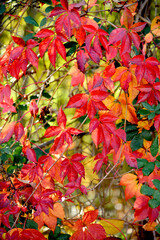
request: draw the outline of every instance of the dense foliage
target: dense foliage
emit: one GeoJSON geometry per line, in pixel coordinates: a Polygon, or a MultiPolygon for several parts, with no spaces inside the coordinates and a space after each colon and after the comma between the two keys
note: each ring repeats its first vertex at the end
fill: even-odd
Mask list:
{"type": "Polygon", "coordinates": [[[65,0],[19,1],[0,2],[1,30],[0,82],[0,113],[1,121],[0,144],[0,238],[9,240],[20,239],[58,239],[83,240],[145,239],[145,231],[151,231],[151,239],[156,239],[160,233],[159,215],[160,207],[160,157],[159,153],[160,131],[160,56],[158,51],[160,47],[160,18],[156,10],[154,16],[149,18],[142,15],[147,1],[130,0],[126,1],[101,1],[93,0],[72,3],[65,0]],[[106,192],[110,191],[112,184],[120,189],[122,205],[131,204],[124,216],[118,215],[113,219],[105,214],[105,205],[113,200],[109,197],[104,197],[106,192]],[[75,215],[70,212],[75,207],[79,208],[75,215]],[[130,225],[131,233],[126,230],[130,225]]]}

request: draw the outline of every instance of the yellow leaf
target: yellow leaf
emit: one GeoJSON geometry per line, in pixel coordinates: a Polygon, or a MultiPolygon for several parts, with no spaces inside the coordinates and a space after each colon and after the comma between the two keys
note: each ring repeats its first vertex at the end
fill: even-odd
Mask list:
{"type": "Polygon", "coordinates": [[[90,205],[90,206],[85,207],[84,209],[84,213],[90,211],[94,211],[96,209],[94,207],[90,205]]]}
{"type": "Polygon", "coordinates": [[[99,181],[98,175],[95,173],[93,173],[93,170],[96,163],[96,161],[94,161],[94,157],[89,158],[88,156],[84,161],[83,159],[83,162],[85,170],[85,179],[82,179],[82,185],[87,186],[85,187],[89,187],[93,182],[93,184],[97,184],[99,181]]]}
{"type": "Polygon", "coordinates": [[[121,232],[122,228],[123,230],[124,225],[124,221],[120,220],[108,219],[103,219],[105,220],[100,220],[99,223],[104,228],[106,232],[106,234],[112,234],[110,235],[114,234],[113,235],[118,233],[121,232]]]}
{"type": "Polygon", "coordinates": [[[152,33],[158,36],[160,36],[160,16],[158,16],[154,18],[151,24],[151,29],[152,33]]]}

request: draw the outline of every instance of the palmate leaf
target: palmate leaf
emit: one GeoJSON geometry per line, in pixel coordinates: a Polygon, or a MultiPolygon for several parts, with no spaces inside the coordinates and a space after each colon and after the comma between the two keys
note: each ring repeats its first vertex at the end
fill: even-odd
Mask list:
{"type": "Polygon", "coordinates": [[[64,210],[61,204],[59,203],[55,203],[53,208],[52,210],[49,206],[49,211],[47,215],[45,212],[41,212],[41,214],[40,215],[35,217],[34,220],[38,225],[39,229],[45,224],[54,232],[55,229],[57,224],[57,218],[59,218],[63,220],[64,218],[64,210]]]}
{"type": "Polygon", "coordinates": [[[70,159],[66,158],[62,161],[61,166],[61,174],[63,177],[64,179],[67,175],[69,182],[75,181],[78,177],[78,173],[79,174],[84,178],[85,178],[85,171],[84,167],[82,163],[79,162],[83,160],[86,158],[86,157],[82,155],[77,153],[77,154],[72,155],[72,157],[70,159]]]}
{"type": "Polygon", "coordinates": [[[140,194],[141,184],[138,183],[138,180],[136,175],[129,173],[125,174],[124,174],[121,179],[120,181],[120,185],[125,186],[126,186],[125,191],[125,199],[127,200],[133,197],[134,196],[139,196],[140,194]]]}
{"type": "Polygon", "coordinates": [[[72,235],[70,239],[73,240],[78,240],[82,239],[89,240],[98,239],[100,240],[105,239],[106,235],[104,228],[99,224],[92,224],[93,221],[95,221],[98,215],[98,210],[95,210],[91,211],[85,212],[82,218],[82,220],[77,220],[72,229],[77,231],[72,235]]]}
{"type": "Polygon", "coordinates": [[[66,128],[66,116],[63,111],[62,108],[60,108],[58,113],[57,120],[58,126],[52,126],[47,129],[44,135],[44,137],[49,138],[55,136],[57,136],[54,141],[54,143],[52,147],[52,150],[56,150],[62,147],[63,146],[65,141],[70,145],[72,142],[72,135],[77,135],[81,133],[82,133],[82,131],[77,129],[73,128],[70,127],[66,128]]]}
{"type": "Polygon", "coordinates": [[[39,230],[33,229],[26,229],[24,230],[20,228],[14,228],[11,230],[9,230],[6,236],[9,239],[24,239],[39,240],[39,239],[46,240],[46,239],[43,235],[43,234],[38,231],[39,230]]]}
{"type": "MultiPolygon", "coordinates": [[[[151,208],[149,205],[149,201],[154,199],[150,199],[148,196],[142,195],[141,196],[137,197],[135,202],[134,205],[135,212],[134,216],[135,216],[134,220],[137,221],[145,219],[146,219],[148,216],[150,221],[154,221],[158,216],[159,212],[157,208],[151,208]]],[[[154,204],[153,206],[155,206],[154,204]]]]}

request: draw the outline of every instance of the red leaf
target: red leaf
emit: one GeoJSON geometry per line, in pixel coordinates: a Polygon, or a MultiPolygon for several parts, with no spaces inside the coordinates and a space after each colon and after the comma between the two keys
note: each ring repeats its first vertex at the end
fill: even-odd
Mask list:
{"type": "Polygon", "coordinates": [[[33,100],[31,100],[29,108],[29,110],[31,114],[35,119],[38,113],[38,107],[36,102],[33,98],[33,100]]]}
{"type": "Polygon", "coordinates": [[[128,165],[134,168],[137,168],[138,167],[137,163],[137,159],[136,158],[132,153],[128,152],[124,152],[126,161],[128,165]]]}
{"type": "Polygon", "coordinates": [[[97,219],[98,215],[98,211],[96,208],[96,210],[85,212],[82,219],[82,222],[87,225],[93,222],[97,219]]]}
{"type": "Polygon", "coordinates": [[[70,99],[66,107],[71,108],[80,108],[84,106],[87,102],[88,100],[88,96],[85,94],[77,94],[72,97],[70,99]]]}
{"type": "Polygon", "coordinates": [[[21,56],[22,53],[24,49],[24,47],[20,47],[22,46],[18,47],[17,47],[12,50],[10,56],[10,60],[13,61],[21,56]]]}
{"type": "Polygon", "coordinates": [[[36,54],[32,49],[28,48],[26,50],[26,56],[30,63],[37,68],[38,68],[38,58],[36,54]]]}
{"type": "Polygon", "coordinates": [[[74,168],[76,172],[80,174],[84,179],[85,177],[85,171],[84,167],[81,163],[73,161],[72,162],[73,168],[74,168]]]}
{"type": "Polygon", "coordinates": [[[71,240],[82,240],[80,239],[89,240],[93,240],[95,239],[102,240],[106,239],[106,234],[104,229],[101,225],[97,224],[90,224],[97,219],[98,215],[98,210],[94,210],[92,211],[85,212],[83,217],[82,220],[77,220],[73,228],[76,230],[78,230],[71,236],[71,240]]]}
{"type": "Polygon", "coordinates": [[[37,163],[36,156],[36,154],[34,150],[30,148],[27,148],[26,153],[28,160],[32,162],[37,163]]]}
{"type": "Polygon", "coordinates": [[[134,24],[129,28],[133,31],[139,32],[143,30],[147,23],[141,22],[139,22],[134,24]]]}
{"type": "Polygon", "coordinates": [[[87,53],[82,50],[80,50],[79,52],[78,50],[77,57],[77,61],[78,67],[84,74],[85,70],[85,65],[87,62],[89,58],[87,53]]]}
{"type": "Polygon", "coordinates": [[[57,121],[57,122],[60,128],[64,129],[66,126],[66,120],[67,122],[66,115],[64,113],[64,111],[63,111],[61,106],[58,112],[57,121]]]}
{"type": "Polygon", "coordinates": [[[15,129],[16,122],[11,122],[7,124],[6,124],[4,128],[2,130],[0,134],[0,144],[4,143],[9,141],[9,140],[12,136],[14,132],[14,127],[15,129]]]}
{"type": "Polygon", "coordinates": [[[96,63],[99,64],[100,60],[100,56],[95,50],[92,46],[90,49],[89,55],[92,60],[96,63]]]}
{"type": "Polygon", "coordinates": [[[25,239],[36,240],[41,240],[39,239],[43,240],[47,240],[46,239],[43,235],[42,233],[37,230],[33,229],[26,229],[24,230],[20,233],[21,239],[25,239]]]}
{"type": "Polygon", "coordinates": [[[56,126],[53,126],[49,127],[46,131],[44,135],[44,137],[49,138],[57,135],[61,132],[61,128],[56,126]]]}
{"type": "Polygon", "coordinates": [[[160,127],[160,115],[156,115],[158,116],[155,116],[154,121],[154,126],[157,132],[159,131],[160,127]]]}
{"type": "Polygon", "coordinates": [[[57,52],[61,55],[64,60],[66,60],[66,50],[64,46],[58,37],[57,39],[56,37],[55,41],[55,45],[57,52]]]}
{"type": "Polygon", "coordinates": [[[51,37],[48,37],[43,40],[39,45],[39,50],[41,58],[42,58],[44,54],[49,46],[50,43],[52,39],[52,35],[51,37]]]}
{"type": "Polygon", "coordinates": [[[16,124],[14,130],[15,136],[15,140],[18,141],[19,141],[24,134],[24,129],[23,125],[19,122],[17,123],[16,124]]]}
{"type": "Polygon", "coordinates": [[[115,29],[110,33],[109,38],[109,45],[113,44],[113,45],[119,41],[123,39],[122,38],[126,35],[126,29],[122,28],[117,28],[119,29],[115,29]]]}
{"type": "Polygon", "coordinates": [[[39,43],[32,39],[29,39],[27,42],[27,48],[32,48],[38,45],[39,45],[39,43]]]}
{"type": "Polygon", "coordinates": [[[66,0],[60,0],[62,7],[66,10],[68,10],[68,1],[66,0]]]}
{"type": "Polygon", "coordinates": [[[106,239],[106,233],[103,227],[99,224],[89,224],[91,225],[87,226],[89,233],[92,235],[93,239],[103,240],[106,239]]]}
{"type": "Polygon", "coordinates": [[[133,22],[133,16],[131,12],[128,8],[125,7],[123,13],[122,17],[121,18],[121,25],[123,25],[128,29],[132,26],[133,22]]]}
{"type": "Polygon", "coordinates": [[[131,37],[133,42],[137,49],[138,51],[140,44],[140,40],[141,42],[140,36],[135,32],[131,32],[131,37]]]}
{"type": "Polygon", "coordinates": [[[136,55],[138,56],[134,56],[131,60],[132,63],[137,65],[141,65],[144,60],[144,56],[142,55],[136,55]]]}
{"type": "Polygon", "coordinates": [[[86,33],[83,27],[81,26],[78,28],[73,29],[74,35],[77,40],[77,41],[80,46],[82,46],[85,41],[86,37],[86,33]]]}
{"type": "Polygon", "coordinates": [[[56,7],[50,12],[52,13],[48,16],[51,17],[56,16],[65,12],[65,10],[61,7],[56,7]]]}
{"type": "Polygon", "coordinates": [[[80,154],[74,154],[70,159],[70,161],[67,157],[66,159],[62,161],[61,166],[61,170],[63,178],[65,178],[67,176],[69,181],[71,182],[76,180],[78,178],[78,174],[80,174],[84,179],[85,175],[85,171],[84,167],[80,161],[86,158],[84,157],[86,156],[84,156],[80,154]]]}
{"type": "Polygon", "coordinates": [[[25,42],[22,38],[13,36],[12,37],[13,40],[17,45],[25,47],[23,46],[25,46],[25,42]]]}
{"type": "Polygon", "coordinates": [[[55,67],[56,57],[56,53],[55,40],[53,40],[53,41],[50,45],[48,49],[48,53],[49,59],[53,66],[55,67]]]}
{"type": "Polygon", "coordinates": [[[34,36],[40,38],[44,38],[54,35],[54,31],[47,29],[42,29],[34,36]]]}

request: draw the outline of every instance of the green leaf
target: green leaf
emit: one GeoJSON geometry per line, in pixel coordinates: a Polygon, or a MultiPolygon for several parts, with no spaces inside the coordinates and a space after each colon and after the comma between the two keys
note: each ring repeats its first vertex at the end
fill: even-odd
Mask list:
{"type": "Polygon", "coordinates": [[[43,90],[42,95],[44,97],[48,99],[52,97],[51,96],[46,90],[43,90]]]}
{"type": "Polygon", "coordinates": [[[7,169],[7,173],[11,173],[11,175],[14,171],[15,170],[19,167],[16,166],[9,166],[7,169]]]}
{"type": "Polygon", "coordinates": [[[57,225],[61,225],[62,221],[60,218],[57,218],[57,225]]]}
{"type": "Polygon", "coordinates": [[[136,131],[138,132],[137,125],[133,124],[131,125],[127,125],[125,130],[126,132],[127,134],[127,132],[136,131]]]}
{"type": "Polygon", "coordinates": [[[155,228],[158,233],[160,234],[160,224],[158,224],[155,228]]]}
{"type": "Polygon", "coordinates": [[[46,13],[48,13],[54,9],[54,7],[50,6],[48,6],[45,10],[46,13]]]}
{"type": "Polygon", "coordinates": [[[141,158],[137,158],[137,159],[138,168],[142,168],[149,162],[145,159],[141,158]]]}
{"type": "Polygon", "coordinates": [[[160,180],[156,179],[152,180],[152,181],[155,187],[159,190],[160,190],[160,180]]]}
{"type": "Polygon", "coordinates": [[[160,104],[158,104],[155,108],[155,112],[159,110],[160,110],[160,104]]]}
{"type": "Polygon", "coordinates": [[[13,215],[10,214],[9,217],[9,221],[11,227],[14,223],[14,220],[13,215]]]}
{"type": "Polygon", "coordinates": [[[67,51],[66,56],[71,56],[76,50],[76,46],[74,44],[73,47],[72,47],[67,51]]]}
{"type": "Polygon", "coordinates": [[[49,234],[49,240],[53,239],[57,239],[57,238],[60,234],[61,230],[59,226],[56,226],[54,233],[51,231],[49,234]]]}
{"type": "Polygon", "coordinates": [[[160,202],[155,199],[150,199],[148,203],[151,208],[158,208],[156,207],[160,206],[160,202]]]}
{"type": "Polygon", "coordinates": [[[71,42],[68,42],[64,44],[65,48],[72,48],[72,47],[77,45],[77,42],[73,41],[69,41],[71,42]]]}
{"type": "Polygon", "coordinates": [[[134,137],[134,136],[138,135],[138,132],[137,125],[133,125],[135,124],[131,125],[127,125],[125,130],[127,138],[127,141],[131,141],[134,137]]]}
{"type": "Polygon", "coordinates": [[[33,99],[38,99],[38,95],[34,95],[30,96],[30,101],[33,99]]]}
{"type": "Polygon", "coordinates": [[[160,155],[155,158],[159,161],[160,161],[160,155]]]}
{"type": "Polygon", "coordinates": [[[160,168],[160,162],[159,161],[155,161],[156,166],[159,168],[160,168]]]}
{"type": "Polygon", "coordinates": [[[148,120],[150,120],[154,118],[155,116],[155,112],[152,112],[152,113],[148,115],[148,120]]]}
{"type": "Polygon", "coordinates": [[[69,240],[71,236],[68,234],[62,234],[57,238],[55,239],[57,240],[69,240]]]}
{"type": "Polygon", "coordinates": [[[45,4],[51,5],[52,4],[51,0],[41,0],[42,3],[47,3],[45,4]]]}
{"type": "Polygon", "coordinates": [[[153,195],[153,199],[155,199],[160,202],[160,192],[157,190],[155,190],[153,195]]]}
{"type": "Polygon", "coordinates": [[[148,162],[144,167],[142,170],[142,171],[145,176],[149,176],[153,171],[155,166],[155,163],[153,162],[148,162]]]}
{"type": "Polygon", "coordinates": [[[142,134],[139,134],[135,136],[134,137],[131,142],[131,147],[132,151],[135,151],[143,147],[143,141],[142,134]]]}
{"type": "Polygon", "coordinates": [[[40,27],[44,26],[47,22],[47,18],[46,17],[42,19],[40,23],[40,27]]]}
{"type": "Polygon", "coordinates": [[[13,152],[15,155],[20,155],[22,152],[22,148],[23,147],[19,146],[15,148],[13,152]]]}
{"type": "Polygon", "coordinates": [[[145,195],[148,196],[152,196],[153,195],[155,190],[150,187],[149,187],[146,185],[142,185],[140,192],[145,195]]]}
{"type": "Polygon", "coordinates": [[[138,114],[145,115],[147,115],[151,112],[149,110],[143,109],[139,109],[138,112],[138,114]]]}
{"type": "Polygon", "coordinates": [[[5,6],[6,5],[2,4],[0,6],[0,14],[3,14],[4,13],[6,9],[5,10],[5,6]]]}
{"type": "Polygon", "coordinates": [[[32,39],[34,37],[35,33],[31,33],[27,34],[27,35],[23,37],[23,39],[26,43],[29,39],[32,39]]]}
{"type": "Polygon", "coordinates": [[[143,129],[142,132],[142,136],[145,140],[150,141],[152,140],[152,136],[151,132],[145,129],[143,129]]]}
{"type": "Polygon", "coordinates": [[[138,131],[134,131],[130,132],[127,132],[126,136],[126,140],[129,141],[131,141],[138,133],[138,131]]]}
{"type": "Polygon", "coordinates": [[[137,55],[141,54],[140,53],[140,50],[139,52],[135,46],[133,46],[133,50],[136,54],[137,55]]]}
{"type": "Polygon", "coordinates": [[[100,19],[95,17],[94,20],[95,21],[98,23],[100,21],[102,21],[100,19]]]}
{"type": "Polygon", "coordinates": [[[159,148],[158,143],[158,137],[157,135],[153,142],[150,149],[152,156],[155,157],[157,155],[158,151],[158,146],[159,148]]]}
{"type": "Polygon", "coordinates": [[[34,229],[38,230],[38,225],[35,221],[28,219],[27,219],[25,227],[30,229],[34,229]]]}
{"type": "Polygon", "coordinates": [[[33,25],[37,27],[39,26],[37,22],[30,16],[26,16],[28,17],[24,17],[25,22],[29,24],[33,25]]]}
{"type": "Polygon", "coordinates": [[[160,114],[160,110],[159,110],[154,113],[159,114],[160,114]]]}
{"type": "Polygon", "coordinates": [[[155,109],[155,108],[146,102],[142,102],[143,107],[147,109],[147,110],[154,111],[155,109]]]}

